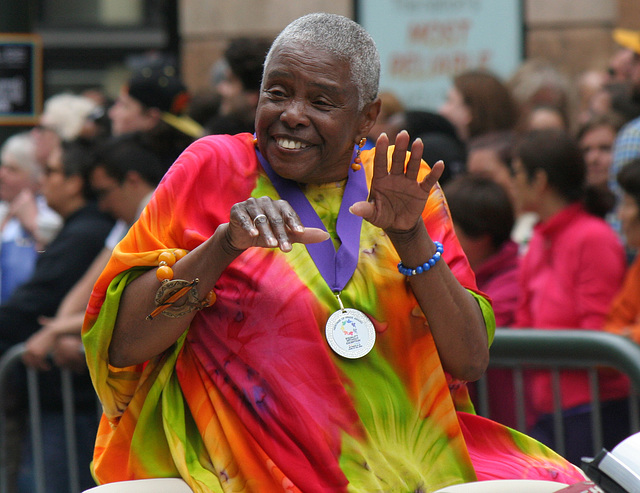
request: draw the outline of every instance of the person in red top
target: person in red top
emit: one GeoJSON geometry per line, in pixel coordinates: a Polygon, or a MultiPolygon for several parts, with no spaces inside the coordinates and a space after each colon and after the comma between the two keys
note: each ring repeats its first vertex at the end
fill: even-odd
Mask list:
{"type": "MultiPolygon", "coordinates": [[[[561,130],[541,130],[526,134],[517,147],[514,167],[517,196],[525,209],[536,212],[540,219],[536,226],[528,249],[522,260],[520,284],[521,296],[516,315],[516,327],[552,330],[557,329],[601,330],[611,301],[620,288],[626,268],[625,251],[613,229],[600,217],[603,213],[595,193],[585,193],[586,168],[582,154],[575,140],[561,130]]],[[[583,371],[561,371],[561,389],[565,436],[566,458],[577,464],[583,456],[592,454],[590,393],[587,374],[583,371]]],[[[626,421],[628,386],[627,377],[604,370],[600,375],[600,394],[604,445],[609,449],[629,433],[626,421]]],[[[534,371],[527,378],[528,402],[537,418],[529,434],[555,448],[553,429],[553,398],[550,372],[534,371]]],[[[550,334],[549,345],[554,343],[550,334]]]]}

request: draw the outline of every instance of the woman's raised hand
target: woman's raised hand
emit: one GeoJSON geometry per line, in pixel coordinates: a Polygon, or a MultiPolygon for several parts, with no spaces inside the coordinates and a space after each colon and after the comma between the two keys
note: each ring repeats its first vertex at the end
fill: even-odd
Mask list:
{"type": "Polygon", "coordinates": [[[405,161],[410,139],[409,134],[404,130],[397,135],[391,161],[391,167],[388,166],[388,154],[389,140],[386,134],[381,134],[376,143],[373,174],[370,193],[368,201],[357,202],[351,206],[350,211],[354,214],[362,217],[374,225],[383,229],[388,232],[404,232],[413,229],[420,219],[425,205],[432,188],[440,177],[444,169],[444,164],[441,160],[434,164],[431,170],[422,181],[417,181],[424,146],[421,139],[416,139],[411,146],[411,154],[405,169],[405,161]]]}
{"type": "Polygon", "coordinates": [[[298,215],[288,202],[284,200],[274,200],[269,197],[250,198],[231,207],[230,219],[226,233],[226,238],[230,247],[235,250],[244,250],[250,247],[279,248],[286,253],[292,249],[292,243],[315,243],[327,240],[330,236],[327,232],[317,228],[305,228],[298,215]]]}

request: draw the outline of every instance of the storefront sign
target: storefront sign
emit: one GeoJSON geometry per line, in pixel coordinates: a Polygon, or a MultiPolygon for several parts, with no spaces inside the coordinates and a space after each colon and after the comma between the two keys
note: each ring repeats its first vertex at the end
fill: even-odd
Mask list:
{"type": "Polygon", "coordinates": [[[380,89],[393,91],[408,108],[434,111],[443,103],[454,75],[468,69],[487,68],[503,79],[509,78],[519,66],[523,57],[523,18],[521,1],[515,0],[356,0],[356,19],[373,37],[380,51],[382,68],[380,89]]]}
{"type": "Polygon", "coordinates": [[[28,34],[0,34],[0,125],[34,124],[42,108],[42,48],[39,36],[28,34]]]}

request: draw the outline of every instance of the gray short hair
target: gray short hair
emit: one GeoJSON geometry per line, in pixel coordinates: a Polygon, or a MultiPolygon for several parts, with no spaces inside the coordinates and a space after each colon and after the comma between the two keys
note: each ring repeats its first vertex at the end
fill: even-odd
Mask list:
{"type": "Polygon", "coordinates": [[[37,183],[42,171],[42,169],[36,158],[36,153],[34,144],[31,136],[28,131],[24,131],[11,136],[5,141],[0,149],[0,161],[5,162],[10,160],[21,169],[27,172],[32,183],[37,183]]]}
{"type": "Polygon", "coordinates": [[[358,24],[354,21],[341,15],[325,13],[312,13],[301,17],[290,23],[275,39],[265,59],[265,69],[268,64],[275,49],[290,43],[298,43],[325,51],[349,64],[351,72],[351,78],[358,91],[358,107],[360,111],[366,104],[371,102],[377,98],[380,74],[380,57],[374,41],[368,33],[358,24]]]}

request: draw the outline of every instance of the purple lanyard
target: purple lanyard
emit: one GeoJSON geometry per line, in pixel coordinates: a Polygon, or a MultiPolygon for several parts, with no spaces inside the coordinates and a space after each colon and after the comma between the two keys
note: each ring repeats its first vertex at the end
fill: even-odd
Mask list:
{"type": "MultiPolygon", "coordinates": [[[[352,276],[357,266],[362,218],[350,213],[348,209],[355,202],[366,200],[368,196],[368,190],[364,168],[357,171],[349,168],[347,181],[337,220],[336,231],[342,245],[336,251],[331,238],[319,243],[307,244],[306,248],[323,278],[334,293],[339,293],[344,287],[352,276]]],[[[275,173],[256,147],[256,153],[262,166],[281,198],[287,201],[298,214],[303,224],[307,227],[315,227],[326,231],[324,224],[296,182],[283,178],[275,173]]]]}

